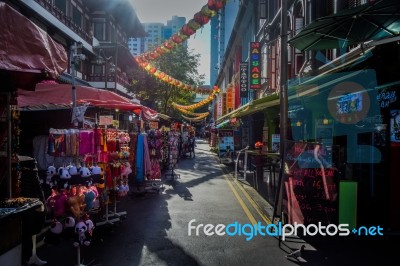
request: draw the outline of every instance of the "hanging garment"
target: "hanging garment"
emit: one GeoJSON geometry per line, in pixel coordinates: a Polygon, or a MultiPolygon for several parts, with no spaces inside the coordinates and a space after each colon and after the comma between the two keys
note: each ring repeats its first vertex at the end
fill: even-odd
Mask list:
{"type": "Polygon", "coordinates": [[[63,129],[50,129],[49,134],[49,149],[48,151],[49,155],[56,156],[64,156],[65,154],[65,133],[63,129]]]}
{"type": "Polygon", "coordinates": [[[144,165],[144,172],[146,177],[150,176],[151,172],[151,164],[150,155],[150,151],[148,146],[147,135],[143,135],[143,139],[144,153],[144,157],[143,161],[144,165]]]}
{"type": "Polygon", "coordinates": [[[144,136],[145,135],[141,134],[137,136],[139,137],[138,138],[136,152],[136,181],[140,183],[143,182],[144,178],[144,136]]]}
{"type": "Polygon", "coordinates": [[[79,133],[79,155],[91,154],[94,153],[94,134],[93,130],[81,130],[79,133]]]}

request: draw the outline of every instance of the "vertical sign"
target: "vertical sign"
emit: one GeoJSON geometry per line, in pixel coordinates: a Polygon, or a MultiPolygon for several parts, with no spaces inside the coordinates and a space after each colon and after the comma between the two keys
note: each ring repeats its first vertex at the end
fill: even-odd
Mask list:
{"type": "Polygon", "coordinates": [[[247,98],[248,96],[248,63],[246,62],[241,62],[240,65],[240,78],[239,76],[240,84],[240,98],[247,98]]]}
{"type": "Polygon", "coordinates": [[[222,107],[222,97],[223,96],[219,95],[217,97],[217,117],[218,117],[222,116],[223,112],[222,107]]]}
{"type": "Polygon", "coordinates": [[[223,93],[222,94],[222,115],[228,114],[227,113],[227,93],[225,92],[223,93]]]}
{"type": "Polygon", "coordinates": [[[226,99],[227,101],[226,106],[227,104],[228,114],[234,107],[234,88],[232,87],[228,87],[227,90],[227,97],[226,99]]]}
{"type": "Polygon", "coordinates": [[[261,47],[260,42],[251,42],[250,45],[250,89],[260,89],[261,87],[261,47]]]}

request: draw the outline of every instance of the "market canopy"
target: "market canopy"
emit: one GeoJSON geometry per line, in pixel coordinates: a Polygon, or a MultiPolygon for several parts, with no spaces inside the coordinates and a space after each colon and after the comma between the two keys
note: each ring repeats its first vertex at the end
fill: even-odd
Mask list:
{"type": "Polygon", "coordinates": [[[257,99],[240,107],[225,115],[218,118],[216,124],[218,125],[227,121],[232,118],[237,118],[246,116],[262,111],[267,108],[273,106],[275,106],[279,105],[279,96],[277,93],[273,93],[273,94],[257,99]]]}
{"type": "MultiPolygon", "coordinates": [[[[19,109],[25,111],[41,110],[64,109],[72,108],[72,86],[69,84],[58,84],[54,82],[49,83],[38,83],[34,91],[28,91],[19,89],[17,100],[19,109]]],[[[87,105],[110,109],[117,109],[127,111],[132,111],[139,115],[140,113],[146,118],[157,115],[157,112],[149,108],[131,101],[130,100],[111,91],[84,86],[76,86],[77,105],[82,105],[87,104],[87,105]]]]}
{"type": "Polygon", "coordinates": [[[55,42],[47,33],[16,10],[4,2],[0,2],[0,73],[0,77],[3,86],[10,85],[16,87],[29,87],[29,90],[36,83],[45,78],[45,77],[55,79],[67,68],[68,61],[67,54],[63,46],[55,42]]]}
{"type": "Polygon", "coordinates": [[[396,0],[377,0],[349,9],[342,10],[332,15],[319,18],[307,25],[298,34],[288,41],[293,46],[301,51],[308,50],[321,50],[337,48],[346,48],[349,46],[355,45],[369,41],[375,41],[400,36],[400,1],[396,0]]]}

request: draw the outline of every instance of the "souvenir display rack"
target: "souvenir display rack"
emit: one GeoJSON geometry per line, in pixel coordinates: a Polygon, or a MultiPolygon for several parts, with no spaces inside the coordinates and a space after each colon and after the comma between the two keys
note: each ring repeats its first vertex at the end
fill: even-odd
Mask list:
{"type": "Polygon", "coordinates": [[[176,131],[170,131],[168,135],[168,155],[167,168],[165,173],[164,176],[166,182],[173,182],[180,178],[180,175],[175,173],[175,171],[174,171],[178,161],[179,153],[178,145],[179,141],[179,135],[180,133],[176,131]]]}

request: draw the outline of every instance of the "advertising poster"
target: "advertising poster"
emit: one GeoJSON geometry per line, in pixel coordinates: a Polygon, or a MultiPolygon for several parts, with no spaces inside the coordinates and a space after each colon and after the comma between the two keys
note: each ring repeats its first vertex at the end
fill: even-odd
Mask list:
{"type": "Polygon", "coordinates": [[[234,137],[233,130],[219,130],[218,133],[219,156],[221,158],[230,158],[234,150],[234,137]]]}
{"type": "Polygon", "coordinates": [[[272,152],[277,153],[281,152],[280,151],[280,134],[272,134],[271,144],[271,148],[272,152]]]}

